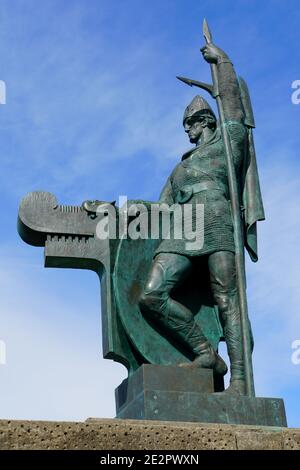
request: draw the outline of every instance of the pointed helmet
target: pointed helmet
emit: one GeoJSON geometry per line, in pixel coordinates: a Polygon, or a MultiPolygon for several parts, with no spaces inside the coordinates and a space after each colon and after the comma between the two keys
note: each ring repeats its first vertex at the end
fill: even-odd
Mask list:
{"type": "Polygon", "coordinates": [[[198,116],[203,116],[208,115],[212,117],[216,120],[216,117],[212,109],[208,103],[204,98],[199,95],[196,95],[190,103],[185,110],[183,118],[183,123],[184,123],[186,119],[193,116],[197,117],[198,116]]]}

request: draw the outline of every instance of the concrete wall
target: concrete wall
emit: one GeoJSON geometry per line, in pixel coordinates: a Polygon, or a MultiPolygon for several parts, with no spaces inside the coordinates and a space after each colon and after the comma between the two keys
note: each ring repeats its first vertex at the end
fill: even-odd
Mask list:
{"type": "Polygon", "coordinates": [[[197,423],[103,419],[90,419],[85,422],[14,421],[0,420],[0,449],[60,449],[135,450],[197,450],[228,449],[232,450],[241,449],[290,449],[300,450],[300,429],[228,425],[205,424],[197,423]]]}

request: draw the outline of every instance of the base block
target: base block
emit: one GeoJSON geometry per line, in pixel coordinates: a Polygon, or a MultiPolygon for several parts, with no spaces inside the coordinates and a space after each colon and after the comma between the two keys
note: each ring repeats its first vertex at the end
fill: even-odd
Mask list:
{"type": "Polygon", "coordinates": [[[175,421],[234,424],[287,427],[287,424],[283,399],[273,398],[260,398],[219,393],[214,393],[214,383],[212,371],[207,369],[186,369],[175,366],[165,366],[144,364],[128,379],[124,380],[116,390],[116,398],[117,418],[128,419],[175,421]]]}
{"type": "Polygon", "coordinates": [[[204,423],[126,420],[118,419],[91,418],[84,422],[26,421],[0,420],[0,450],[84,450],[100,450],[125,451],[136,450],[157,452],[159,450],[172,452],[176,450],[180,451],[225,450],[300,450],[300,429],[289,429],[284,427],[246,426],[204,423]]]}

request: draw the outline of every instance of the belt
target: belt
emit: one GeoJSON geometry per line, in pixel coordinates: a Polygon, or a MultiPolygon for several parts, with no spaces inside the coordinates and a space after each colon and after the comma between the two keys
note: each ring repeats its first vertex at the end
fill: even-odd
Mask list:
{"type": "Polygon", "coordinates": [[[176,196],[176,202],[180,204],[182,204],[190,200],[193,195],[203,191],[210,190],[216,190],[220,191],[224,194],[227,199],[228,197],[228,192],[226,187],[221,184],[218,183],[218,184],[213,181],[205,181],[207,182],[194,183],[196,184],[183,186],[178,192],[176,196]]]}

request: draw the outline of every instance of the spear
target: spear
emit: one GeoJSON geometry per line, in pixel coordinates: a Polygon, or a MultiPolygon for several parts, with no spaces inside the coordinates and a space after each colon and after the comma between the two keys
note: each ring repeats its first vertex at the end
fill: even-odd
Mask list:
{"type": "MultiPolygon", "coordinates": [[[[221,133],[225,149],[229,191],[231,204],[234,234],[236,275],[241,321],[241,330],[243,349],[243,354],[245,375],[246,393],[249,396],[255,396],[251,351],[250,340],[246,291],[244,256],[244,247],[242,223],[237,180],[232,155],[232,150],[230,140],[226,128],[224,109],[221,97],[220,98],[218,87],[218,79],[217,64],[210,63],[213,86],[183,77],[177,77],[178,79],[191,86],[197,86],[206,90],[216,99],[219,115],[221,133]]],[[[212,36],[205,18],[203,24],[203,34],[207,44],[212,43],[212,36]]]]}

